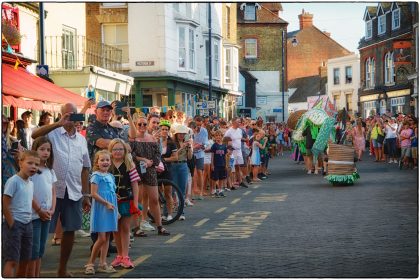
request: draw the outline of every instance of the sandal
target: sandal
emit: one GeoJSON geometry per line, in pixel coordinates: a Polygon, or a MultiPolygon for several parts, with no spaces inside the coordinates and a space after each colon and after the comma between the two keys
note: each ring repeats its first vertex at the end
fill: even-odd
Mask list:
{"type": "Polygon", "coordinates": [[[50,245],[55,246],[61,246],[61,238],[58,238],[54,237],[51,242],[53,243],[50,245]]]}
{"type": "Polygon", "coordinates": [[[147,237],[148,235],[142,230],[138,227],[137,227],[133,229],[133,235],[136,237],[147,237]]]}
{"type": "Polygon", "coordinates": [[[94,275],[95,273],[95,271],[94,264],[86,264],[85,266],[85,270],[84,274],[89,275],[94,275]]]}
{"type": "Polygon", "coordinates": [[[168,236],[170,235],[170,231],[169,233],[165,228],[161,227],[163,228],[158,229],[158,235],[168,236]]]}
{"type": "Polygon", "coordinates": [[[104,265],[100,265],[97,270],[98,272],[107,273],[115,273],[116,271],[112,266],[107,264],[102,264],[104,265]]]}

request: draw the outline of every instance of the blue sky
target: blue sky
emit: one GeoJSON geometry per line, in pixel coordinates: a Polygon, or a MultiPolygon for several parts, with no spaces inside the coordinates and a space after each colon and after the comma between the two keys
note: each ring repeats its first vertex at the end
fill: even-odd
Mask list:
{"type": "Polygon", "coordinates": [[[282,2],[283,11],[280,17],[288,22],[288,32],[298,30],[299,28],[299,22],[298,15],[302,13],[302,9],[309,13],[313,14],[313,24],[322,31],[326,31],[331,33],[331,37],[350,51],[358,53],[357,49],[359,40],[364,36],[365,28],[363,17],[366,6],[376,6],[378,3],[336,2],[314,3],[286,3],[282,2]]]}

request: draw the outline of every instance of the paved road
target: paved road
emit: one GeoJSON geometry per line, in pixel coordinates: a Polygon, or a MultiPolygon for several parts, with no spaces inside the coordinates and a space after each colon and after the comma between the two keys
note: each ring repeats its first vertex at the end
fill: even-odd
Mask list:
{"type": "MultiPolygon", "coordinates": [[[[302,165],[296,165],[287,157],[271,161],[271,178],[248,188],[227,193],[227,198],[207,199],[186,210],[187,221],[180,221],[167,227],[173,235],[166,238],[152,234],[146,238],[136,238],[130,253],[137,266],[132,270],[120,270],[111,277],[285,277],[418,277],[418,205],[417,172],[412,170],[398,170],[395,164],[374,163],[367,158],[358,164],[361,178],[353,187],[333,187],[320,175],[306,175],[302,165]]],[[[77,276],[84,277],[82,268],[88,257],[89,248],[87,239],[78,238],[69,267],[77,276]]],[[[48,247],[44,263],[44,276],[53,276],[58,260],[58,247],[48,247]]],[[[104,273],[95,277],[108,277],[104,273]]]]}

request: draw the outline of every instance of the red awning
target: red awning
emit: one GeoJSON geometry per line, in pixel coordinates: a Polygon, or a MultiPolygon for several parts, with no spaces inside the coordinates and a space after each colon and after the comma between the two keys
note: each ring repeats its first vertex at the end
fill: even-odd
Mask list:
{"type": "MultiPolygon", "coordinates": [[[[76,106],[81,107],[87,99],[77,94],[60,87],[34,75],[26,71],[26,69],[20,67],[15,70],[13,66],[14,65],[2,64],[2,89],[3,101],[5,100],[4,95],[27,98],[35,101],[44,101],[52,103],[65,104],[70,102],[75,104],[76,106]]],[[[19,98],[14,98],[22,101],[15,101],[5,98],[11,102],[21,102],[20,105],[29,106],[28,100],[22,100],[19,98]]]]}

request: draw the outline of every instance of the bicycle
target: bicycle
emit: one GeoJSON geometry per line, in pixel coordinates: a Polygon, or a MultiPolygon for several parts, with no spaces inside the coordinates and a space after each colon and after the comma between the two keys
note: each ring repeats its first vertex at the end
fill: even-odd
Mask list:
{"type": "MultiPolygon", "coordinates": [[[[159,199],[160,207],[164,209],[162,209],[162,213],[164,213],[164,216],[167,216],[166,212],[168,207],[172,207],[172,219],[168,220],[169,219],[162,219],[162,224],[167,225],[172,223],[176,221],[182,215],[184,207],[184,202],[185,204],[184,198],[180,189],[173,181],[166,179],[158,179],[158,185],[159,199]],[[167,196],[165,196],[165,187],[167,191],[167,195],[169,191],[173,202],[173,206],[167,204],[172,201],[167,201],[167,196]]],[[[148,215],[150,219],[154,220],[154,218],[148,210],[148,215]]]]}

